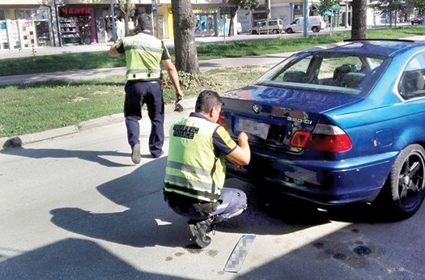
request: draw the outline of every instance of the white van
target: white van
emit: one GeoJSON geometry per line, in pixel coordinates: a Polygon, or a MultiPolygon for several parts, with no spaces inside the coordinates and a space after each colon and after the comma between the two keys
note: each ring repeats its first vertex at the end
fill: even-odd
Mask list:
{"type": "MultiPolygon", "coordinates": [[[[309,16],[308,18],[309,22],[308,29],[314,32],[318,32],[326,27],[326,24],[321,16],[309,16]]],[[[300,17],[295,19],[290,23],[283,28],[286,33],[289,33],[300,32],[304,30],[304,17],[300,17]]]]}
{"type": "Polygon", "coordinates": [[[282,33],[283,31],[283,23],[281,19],[276,18],[272,18],[268,20],[255,21],[255,26],[251,29],[251,33],[254,34],[268,34],[266,33],[273,34],[282,33]]]}

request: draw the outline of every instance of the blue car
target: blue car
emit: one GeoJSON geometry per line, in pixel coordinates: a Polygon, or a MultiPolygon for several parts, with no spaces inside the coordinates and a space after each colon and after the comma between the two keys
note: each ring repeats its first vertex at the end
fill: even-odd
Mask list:
{"type": "Polygon", "coordinates": [[[273,186],[285,193],[323,205],[333,206],[361,202],[373,202],[395,218],[406,218],[414,214],[420,207],[424,198],[425,150],[425,91],[424,86],[425,64],[425,44],[406,40],[362,40],[345,42],[333,48],[317,48],[296,53],[271,69],[247,87],[228,92],[223,95],[224,104],[221,120],[235,139],[241,130],[249,133],[252,152],[251,163],[241,169],[230,163],[227,167],[228,175],[247,180],[261,186],[273,186]]]}

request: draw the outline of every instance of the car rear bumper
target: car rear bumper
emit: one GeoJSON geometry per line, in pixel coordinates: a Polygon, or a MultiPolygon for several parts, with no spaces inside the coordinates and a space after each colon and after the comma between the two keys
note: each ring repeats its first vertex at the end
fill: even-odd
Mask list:
{"type": "Polygon", "coordinates": [[[276,188],[285,193],[323,205],[342,205],[357,202],[365,202],[374,200],[379,193],[387,178],[394,160],[397,155],[397,152],[388,153],[338,161],[312,160],[306,160],[293,157],[277,158],[276,156],[257,153],[253,153],[250,165],[245,167],[241,170],[237,169],[233,164],[227,164],[227,174],[253,183],[260,187],[271,187],[276,188]]]}

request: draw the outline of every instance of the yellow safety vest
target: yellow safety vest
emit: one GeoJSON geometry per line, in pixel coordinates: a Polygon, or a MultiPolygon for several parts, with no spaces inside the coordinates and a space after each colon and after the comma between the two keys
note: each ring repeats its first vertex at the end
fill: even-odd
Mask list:
{"type": "Polygon", "coordinates": [[[169,150],[164,182],[165,184],[164,191],[172,192],[210,202],[216,202],[219,198],[225,179],[225,155],[216,156],[214,152],[213,139],[213,134],[219,125],[202,118],[196,117],[187,117],[177,122],[171,127],[170,132],[169,150]]]}
{"type": "Polygon", "coordinates": [[[162,41],[149,34],[141,33],[134,36],[126,37],[123,40],[127,70],[126,75],[126,80],[134,80],[155,79],[160,78],[162,56],[164,49],[164,47],[168,54],[168,51],[162,43],[162,41]]]}

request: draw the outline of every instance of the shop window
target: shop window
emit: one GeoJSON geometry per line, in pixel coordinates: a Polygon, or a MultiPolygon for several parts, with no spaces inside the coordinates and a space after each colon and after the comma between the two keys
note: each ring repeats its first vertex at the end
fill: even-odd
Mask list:
{"type": "Polygon", "coordinates": [[[215,35],[215,14],[196,14],[197,24],[196,23],[195,34],[197,36],[208,36],[215,35]]]}
{"type": "Polygon", "coordinates": [[[61,20],[60,18],[62,40],[63,44],[90,44],[96,40],[96,34],[91,34],[96,31],[96,22],[92,17],[94,13],[93,9],[89,7],[69,7],[62,7],[60,11],[61,20]]]}
{"type": "Polygon", "coordinates": [[[50,34],[51,36],[50,23],[50,16],[49,9],[45,7],[42,7],[37,9],[19,9],[17,14],[22,23],[21,30],[23,35],[22,42],[23,47],[46,46],[51,46],[51,41],[50,34]]]}
{"type": "Polygon", "coordinates": [[[6,20],[5,15],[5,11],[0,9],[0,21],[2,21],[6,20]]]}
{"type": "Polygon", "coordinates": [[[33,22],[24,20],[21,22],[22,38],[22,44],[24,48],[28,48],[35,47],[35,38],[34,27],[33,22]]]}
{"type": "Polygon", "coordinates": [[[45,21],[35,21],[35,26],[37,38],[37,44],[40,46],[49,46],[51,45],[50,34],[49,22],[45,21]]]}
{"type": "Polygon", "coordinates": [[[0,20],[0,49],[8,49],[9,47],[7,33],[7,25],[5,20],[0,20]]]}

